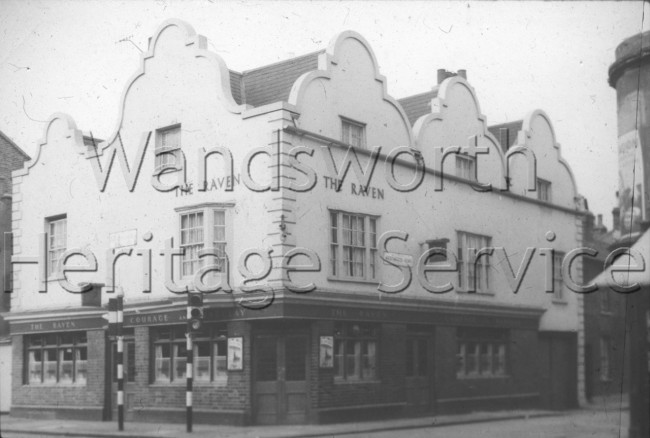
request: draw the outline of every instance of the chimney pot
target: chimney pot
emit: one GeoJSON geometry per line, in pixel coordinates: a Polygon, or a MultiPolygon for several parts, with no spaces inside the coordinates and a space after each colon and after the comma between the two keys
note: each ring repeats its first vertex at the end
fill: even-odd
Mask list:
{"type": "Polygon", "coordinates": [[[447,71],[444,69],[438,69],[437,72],[437,80],[438,84],[440,84],[446,79],[447,75],[447,71]]]}
{"type": "Polygon", "coordinates": [[[613,229],[615,230],[619,230],[620,228],[620,209],[619,207],[615,207],[612,211],[613,221],[613,229]]]}

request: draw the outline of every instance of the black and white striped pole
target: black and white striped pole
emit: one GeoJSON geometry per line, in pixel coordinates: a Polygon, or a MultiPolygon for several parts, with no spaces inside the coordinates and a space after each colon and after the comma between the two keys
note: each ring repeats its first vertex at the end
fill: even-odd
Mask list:
{"type": "Polygon", "coordinates": [[[124,360],[123,351],[123,335],[122,331],[123,319],[123,296],[118,296],[116,300],[116,320],[117,342],[117,400],[118,422],[118,431],[124,431],[124,387],[123,358],[124,360]]]}
{"type": "Polygon", "coordinates": [[[191,330],[188,323],[188,330],[186,334],[187,341],[186,366],[186,376],[187,380],[186,395],[186,428],[187,432],[192,432],[193,417],[192,419],[193,410],[193,343],[191,330]]]}
{"type": "Polygon", "coordinates": [[[186,398],[186,425],[187,432],[192,432],[192,425],[193,421],[192,417],[193,401],[193,333],[201,329],[203,317],[203,296],[201,292],[188,292],[187,315],[187,332],[186,375],[187,379],[186,398]]]}

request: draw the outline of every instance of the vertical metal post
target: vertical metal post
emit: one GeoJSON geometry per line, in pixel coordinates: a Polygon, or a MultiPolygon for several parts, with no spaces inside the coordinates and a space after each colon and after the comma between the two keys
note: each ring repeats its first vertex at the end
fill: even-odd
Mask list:
{"type": "Polygon", "coordinates": [[[186,426],[187,432],[192,432],[192,426],[193,420],[192,416],[193,412],[192,410],[193,400],[193,342],[191,329],[188,323],[188,330],[186,335],[187,339],[186,370],[187,385],[186,394],[186,426]]]}
{"type": "Polygon", "coordinates": [[[118,427],[119,432],[124,430],[124,389],[123,360],[123,335],[122,331],[123,319],[123,297],[118,295],[117,300],[116,320],[117,324],[117,381],[118,385],[117,392],[118,427]]]}

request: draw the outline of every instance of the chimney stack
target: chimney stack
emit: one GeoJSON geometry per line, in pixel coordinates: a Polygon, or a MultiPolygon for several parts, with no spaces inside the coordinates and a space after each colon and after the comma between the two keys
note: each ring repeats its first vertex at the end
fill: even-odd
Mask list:
{"type": "Polygon", "coordinates": [[[457,72],[458,75],[465,79],[467,79],[467,74],[466,69],[459,69],[457,72]]]}
{"type": "Polygon", "coordinates": [[[613,230],[620,230],[620,209],[619,207],[615,207],[612,211],[613,219],[613,230]]]}

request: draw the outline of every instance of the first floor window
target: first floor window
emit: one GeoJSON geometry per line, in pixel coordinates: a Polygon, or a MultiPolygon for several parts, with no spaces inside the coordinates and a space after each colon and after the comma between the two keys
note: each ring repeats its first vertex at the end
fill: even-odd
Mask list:
{"type": "MultiPolygon", "coordinates": [[[[158,383],[185,382],[186,376],[187,350],[186,327],[177,327],[158,330],[154,338],[154,381],[158,383]]],[[[208,328],[193,335],[193,379],[197,382],[206,382],[225,381],[227,374],[227,340],[225,329],[208,328]]]]}
{"type": "Polygon", "coordinates": [[[505,331],[489,329],[458,329],[457,344],[457,363],[456,374],[457,378],[469,378],[473,377],[482,378],[487,378],[505,376],[507,372],[506,359],[507,361],[507,334],[505,331]]]}
{"type": "Polygon", "coordinates": [[[87,380],[87,341],[85,332],[39,335],[26,336],[26,343],[27,347],[26,374],[28,383],[72,383],[85,384],[87,380]]]}
{"type": "Polygon", "coordinates": [[[330,211],[330,253],[331,275],[336,277],[353,279],[372,280],[377,278],[377,218],[372,216],[334,211],[330,211]]]}
{"type": "MultiPolygon", "coordinates": [[[[181,277],[190,277],[194,275],[205,266],[210,266],[209,277],[227,272],[227,247],[230,229],[228,225],[228,211],[219,204],[215,204],[201,208],[187,208],[180,209],[180,246],[184,251],[181,261],[181,277]],[[210,254],[205,253],[208,249],[210,254]]],[[[203,280],[206,284],[210,283],[207,278],[203,280]]]]}
{"type": "Polygon", "coordinates": [[[339,325],[335,330],[334,359],[334,369],[335,379],[352,381],[377,380],[377,334],[378,330],[375,326],[364,324],[351,324],[347,323],[339,325]]]}
{"type": "Polygon", "coordinates": [[[460,289],[465,290],[481,292],[489,292],[489,284],[490,259],[488,255],[483,255],[476,259],[474,264],[470,262],[470,254],[475,254],[482,249],[490,247],[491,241],[491,237],[465,232],[457,232],[458,246],[458,268],[460,289]]]}

